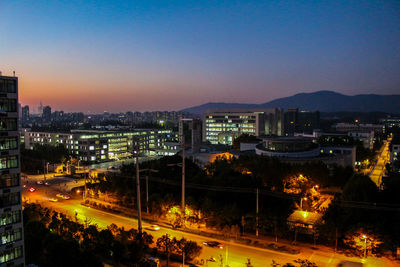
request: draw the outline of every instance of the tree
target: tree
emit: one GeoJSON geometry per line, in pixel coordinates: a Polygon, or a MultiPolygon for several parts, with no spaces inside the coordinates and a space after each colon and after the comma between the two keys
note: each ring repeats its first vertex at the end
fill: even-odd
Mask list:
{"type": "Polygon", "coordinates": [[[174,238],[173,244],[174,244],[176,251],[177,249],[178,254],[182,255],[182,251],[184,253],[186,261],[187,260],[192,260],[200,255],[202,250],[202,247],[198,245],[195,241],[186,240],[185,238],[180,239],[182,240],[177,240],[174,238]]]}
{"type": "Polygon", "coordinates": [[[367,176],[357,174],[352,176],[345,186],[343,190],[343,199],[349,201],[353,201],[376,202],[377,197],[378,193],[378,189],[375,183],[367,176]]]}
{"type": "Polygon", "coordinates": [[[372,252],[373,253],[382,243],[381,238],[370,229],[364,228],[360,228],[355,230],[350,230],[346,235],[343,241],[346,246],[351,249],[352,249],[355,254],[359,256],[362,256],[364,252],[368,253],[368,251],[372,252]]]}
{"type": "Polygon", "coordinates": [[[173,243],[172,243],[170,238],[168,234],[166,234],[161,237],[157,239],[156,243],[156,247],[160,250],[163,250],[164,253],[167,257],[167,267],[169,263],[169,257],[171,252],[173,248],[173,243]]]}

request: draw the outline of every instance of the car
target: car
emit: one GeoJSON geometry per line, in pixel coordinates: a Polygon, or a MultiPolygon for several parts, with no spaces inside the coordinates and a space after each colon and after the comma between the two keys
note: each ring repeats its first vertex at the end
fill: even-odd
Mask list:
{"type": "Polygon", "coordinates": [[[56,197],[63,198],[64,195],[62,193],[58,193],[57,195],[56,193],[56,197]]]}
{"type": "Polygon", "coordinates": [[[23,184],[23,188],[26,188],[28,186],[25,184],[23,184]]]}
{"type": "Polygon", "coordinates": [[[146,228],[149,230],[156,231],[160,230],[160,227],[157,225],[152,225],[146,228]]]}
{"type": "Polygon", "coordinates": [[[220,243],[216,241],[207,241],[202,243],[204,244],[202,245],[205,245],[213,248],[216,247],[222,249],[223,249],[223,245],[220,243]]]}
{"type": "Polygon", "coordinates": [[[43,181],[39,180],[35,182],[37,183],[35,184],[42,185],[43,183],[43,181]]]}
{"type": "Polygon", "coordinates": [[[72,198],[68,195],[66,194],[61,197],[65,200],[71,199],[69,198],[72,198]]]}
{"type": "Polygon", "coordinates": [[[49,201],[53,202],[57,202],[59,200],[57,198],[53,197],[54,198],[49,198],[49,201]]]}
{"type": "Polygon", "coordinates": [[[33,192],[37,190],[33,187],[30,187],[29,190],[31,192],[33,192]]]}
{"type": "Polygon", "coordinates": [[[46,181],[45,183],[44,181],[44,185],[49,186],[50,184],[50,183],[46,181]]]}
{"type": "Polygon", "coordinates": [[[216,258],[214,257],[211,257],[205,261],[212,262],[216,262],[216,258]]]}

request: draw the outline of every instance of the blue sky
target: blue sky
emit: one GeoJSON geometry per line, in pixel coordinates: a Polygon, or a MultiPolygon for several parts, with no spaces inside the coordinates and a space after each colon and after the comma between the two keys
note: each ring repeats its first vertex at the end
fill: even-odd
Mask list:
{"type": "Polygon", "coordinates": [[[1,0],[0,5],[0,70],[6,75],[15,70],[20,78],[20,99],[22,103],[37,106],[40,100],[56,109],[62,109],[68,111],[79,110],[87,112],[142,110],[174,110],[208,102],[233,102],[260,103],[297,93],[324,90],[332,90],[350,95],[367,93],[398,94],[400,81],[400,5],[398,1],[121,1],[9,1],[1,0]]]}

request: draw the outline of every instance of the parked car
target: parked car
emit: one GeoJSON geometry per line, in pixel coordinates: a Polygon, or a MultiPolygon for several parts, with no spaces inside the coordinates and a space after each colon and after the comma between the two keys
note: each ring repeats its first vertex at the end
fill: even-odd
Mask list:
{"type": "Polygon", "coordinates": [[[42,185],[43,183],[43,181],[39,180],[35,182],[37,183],[35,184],[42,185]]]}
{"type": "Polygon", "coordinates": [[[50,198],[49,197],[49,201],[54,202],[58,202],[58,199],[54,197],[50,198]]]}
{"type": "Polygon", "coordinates": [[[29,190],[31,192],[33,192],[37,190],[33,187],[30,187],[29,190]]]}

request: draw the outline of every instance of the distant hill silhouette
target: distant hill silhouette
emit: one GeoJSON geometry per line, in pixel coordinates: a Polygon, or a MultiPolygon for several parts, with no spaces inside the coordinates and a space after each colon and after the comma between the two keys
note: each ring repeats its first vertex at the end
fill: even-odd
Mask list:
{"type": "Polygon", "coordinates": [[[261,104],[220,103],[209,103],[184,109],[181,111],[189,112],[195,114],[203,114],[207,109],[224,108],[297,108],[304,110],[318,110],[322,112],[339,112],[343,111],[352,112],[375,112],[400,113],[400,95],[388,95],[364,94],[351,96],[345,95],[331,91],[318,91],[311,93],[301,93],[288,97],[281,98],[261,104]]]}

